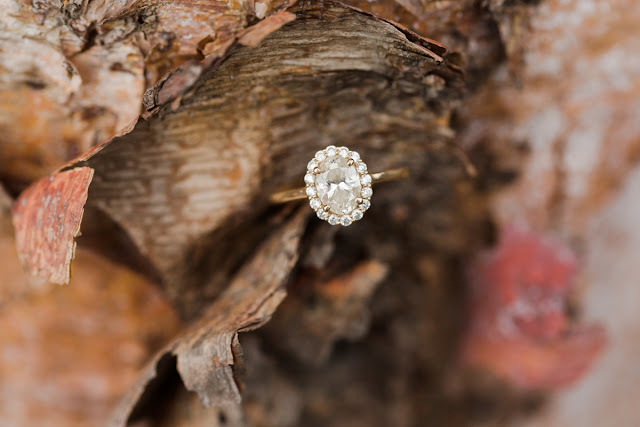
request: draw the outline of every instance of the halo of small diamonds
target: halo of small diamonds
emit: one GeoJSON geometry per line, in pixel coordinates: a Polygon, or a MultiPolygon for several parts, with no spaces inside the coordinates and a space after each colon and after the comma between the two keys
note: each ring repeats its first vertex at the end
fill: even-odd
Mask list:
{"type": "Polygon", "coordinates": [[[331,145],[317,152],[308,164],[307,171],[304,180],[310,205],[320,219],[327,221],[332,225],[348,226],[361,219],[371,204],[370,200],[373,193],[371,186],[372,179],[368,172],[367,166],[360,158],[358,153],[350,150],[346,147],[336,147],[331,145]]]}

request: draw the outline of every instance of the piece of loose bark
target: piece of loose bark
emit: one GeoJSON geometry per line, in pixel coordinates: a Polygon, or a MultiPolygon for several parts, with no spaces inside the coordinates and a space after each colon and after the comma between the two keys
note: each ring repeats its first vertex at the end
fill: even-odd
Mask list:
{"type": "Polygon", "coordinates": [[[178,358],[177,366],[187,389],[197,392],[206,406],[240,400],[239,390],[232,367],[235,363],[238,342],[237,333],[257,328],[267,322],[286,294],[285,284],[290,272],[298,258],[298,245],[303,232],[307,214],[306,210],[300,210],[286,225],[275,230],[273,235],[259,248],[252,260],[246,263],[228,287],[203,315],[181,339],[174,351],[178,358]]]}
{"type": "MultiPolygon", "coordinates": [[[[302,410],[302,397],[294,382],[289,380],[283,373],[274,359],[262,351],[260,339],[252,333],[240,335],[243,349],[243,380],[244,385],[242,406],[235,405],[204,407],[197,394],[185,389],[180,380],[169,373],[168,378],[159,387],[163,387],[163,396],[170,396],[170,399],[155,402],[154,407],[150,409],[148,418],[140,419],[140,423],[147,421],[153,425],[171,427],[179,426],[192,427],[257,426],[269,427],[295,426],[302,410]]],[[[160,365],[167,365],[168,371],[175,370],[175,360],[165,360],[160,365]]],[[[134,420],[131,425],[138,425],[134,420]]]]}
{"type": "Polygon", "coordinates": [[[71,262],[74,256],[76,245],[75,238],[80,234],[80,226],[88,193],[88,188],[94,173],[93,169],[86,167],[79,167],[62,172],[40,181],[24,192],[13,208],[13,223],[15,228],[16,244],[20,260],[25,267],[34,276],[55,283],[64,284],[69,282],[71,262]]]}
{"type": "Polygon", "coordinates": [[[274,230],[270,236],[256,251],[232,280],[228,287],[206,310],[200,319],[179,335],[175,341],[160,352],[142,373],[137,383],[122,400],[115,412],[112,421],[113,425],[124,425],[149,381],[155,376],[156,365],[165,354],[172,353],[177,356],[177,369],[187,389],[197,392],[205,406],[237,406],[240,401],[240,380],[236,373],[240,369],[238,333],[258,328],[269,319],[286,294],[285,284],[298,257],[298,245],[303,232],[308,212],[299,209],[285,224],[274,230]]]}
{"type": "Polygon", "coordinates": [[[474,88],[488,76],[496,67],[501,65],[505,57],[505,48],[507,44],[513,45],[513,50],[517,51],[521,45],[521,40],[510,37],[511,33],[501,31],[503,18],[514,16],[522,19],[516,21],[513,26],[513,33],[517,34],[528,25],[528,6],[526,2],[513,2],[491,1],[480,4],[474,0],[464,0],[452,2],[409,0],[388,0],[371,2],[367,0],[347,0],[346,2],[383,18],[398,22],[421,35],[438,41],[460,56],[459,60],[464,66],[469,87],[474,88]]]}
{"type": "Polygon", "coordinates": [[[255,47],[271,33],[279,28],[295,19],[295,15],[286,11],[282,11],[265,19],[259,23],[243,31],[238,37],[238,42],[242,45],[250,47],[255,47]]]}

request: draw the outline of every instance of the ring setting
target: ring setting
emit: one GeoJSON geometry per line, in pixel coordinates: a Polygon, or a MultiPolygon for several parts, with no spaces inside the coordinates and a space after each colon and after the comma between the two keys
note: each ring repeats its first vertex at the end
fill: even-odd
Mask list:
{"type": "Polygon", "coordinates": [[[359,153],[350,150],[346,147],[336,147],[331,145],[317,152],[314,157],[307,165],[307,172],[304,178],[306,186],[305,193],[309,200],[309,204],[319,218],[333,225],[349,226],[355,221],[362,219],[366,211],[371,205],[372,187],[372,178],[368,171],[367,165],[361,160],[359,153]]]}
{"type": "Polygon", "coordinates": [[[373,194],[372,184],[379,182],[392,180],[408,176],[407,168],[395,169],[377,173],[369,173],[366,163],[362,161],[359,153],[346,147],[338,147],[330,145],[316,153],[307,165],[307,169],[304,179],[305,187],[282,191],[271,195],[270,199],[274,204],[307,198],[310,206],[316,213],[317,217],[333,225],[348,226],[362,218],[371,205],[371,198],[373,194]]]}

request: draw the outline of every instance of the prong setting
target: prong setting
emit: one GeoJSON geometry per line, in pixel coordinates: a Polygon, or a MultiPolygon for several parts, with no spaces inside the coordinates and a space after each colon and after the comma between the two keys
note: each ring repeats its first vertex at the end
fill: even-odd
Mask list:
{"type": "Polygon", "coordinates": [[[372,180],[365,163],[361,161],[360,154],[345,147],[336,147],[331,145],[322,150],[318,151],[308,164],[307,171],[304,180],[306,187],[306,194],[309,198],[310,205],[320,219],[327,221],[332,225],[348,226],[362,218],[365,212],[370,206],[370,200],[373,193],[371,188],[372,180]]]}

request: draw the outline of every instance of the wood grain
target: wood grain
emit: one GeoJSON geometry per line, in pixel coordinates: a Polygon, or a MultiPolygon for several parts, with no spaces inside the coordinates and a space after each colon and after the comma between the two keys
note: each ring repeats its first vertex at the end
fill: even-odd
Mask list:
{"type": "Polygon", "coordinates": [[[291,9],[298,18],[269,36],[255,48],[236,46],[222,63],[213,65],[199,78],[188,96],[182,96],[180,108],[168,104],[147,121],[140,121],[130,133],[111,140],[67,167],[89,167],[96,170],[87,207],[100,209],[125,230],[139,250],[159,272],[166,289],[187,316],[191,316],[203,306],[203,292],[209,299],[219,293],[227,277],[204,281],[195,264],[220,262],[208,248],[225,244],[214,235],[223,228],[229,230],[250,224],[249,217],[256,217],[266,210],[268,194],[284,186],[298,185],[309,157],[319,148],[328,144],[347,145],[363,154],[372,170],[404,165],[419,169],[424,166],[425,153],[447,144],[451,137],[448,128],[449,113],[462,92],[462,75],[458,68],[448,62],[446,48],[391,24],[338,3],[328,2],[318,5],[300,5],[291,9]],[[407,151],[417,155],[407,159],[407,151]]]}

